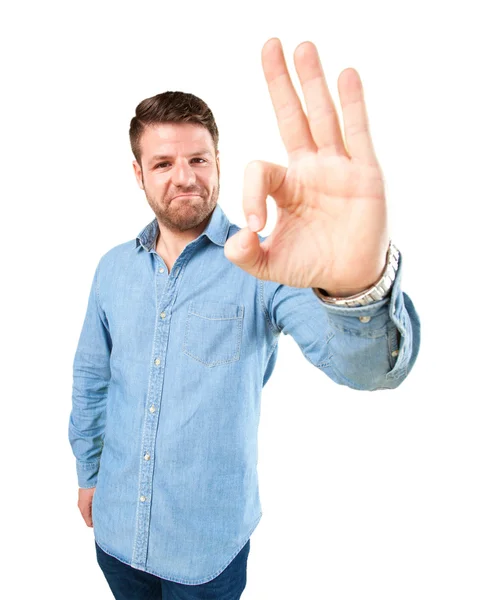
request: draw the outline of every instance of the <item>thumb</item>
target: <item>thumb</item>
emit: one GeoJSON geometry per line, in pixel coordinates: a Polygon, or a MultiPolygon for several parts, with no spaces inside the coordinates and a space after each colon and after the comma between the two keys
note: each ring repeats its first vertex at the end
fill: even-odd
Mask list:
{"type": "Polygon", "coordinates": [[[283,183],[287,172],[285,167],[265,161],[254,160],[247,164],[244,175],[243,196],[243,209],[250,226],[239,231],[226,242],[224,249],[225,256],[232,262],[254,276],[260,279],[269,279],[268,272],[268,256],[267,249],[271,242],[267,240],[260,244],[258,236],[255,232],[264,228],[267,219],[266,200],[268,195],[274,197],[283,183]],[[250,221],[250,217],[256,217],[256,224],[250,221]]]}
{"type": "Polygon", "coordinates": [[[229,238],[224,247],[224,255],[232,262],[255,277],[262,279],[266,270],[265,265],[266,254],[261,244],[257,234],[247,227],[242,229],[230,238],[229,238]]]}

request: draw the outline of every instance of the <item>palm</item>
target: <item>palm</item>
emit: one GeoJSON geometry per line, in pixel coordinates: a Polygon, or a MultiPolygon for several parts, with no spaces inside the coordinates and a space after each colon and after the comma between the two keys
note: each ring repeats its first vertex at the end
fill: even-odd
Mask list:
{"type": "Polygon", "coordinates": [[[310,43],[301,44],[303,52],[295,55],[296,67],[305,92],[310,120],[305,115],[287,72],[279,41],[271,40],[263,47],[263,66],[276,112],[281,134],[289,156],[288,168],[261,161],[252,161],[245,172],[244,199],[245,214],[258,214],[261,229],[266,221],[266,195],[273,196],[277,206],[277,222],[273,231],[261,245],[256,234],[247,229],[233,236],[225,247],[225,254],[239,266],[261,279],[271,280],[295,287],[322,287],[329,291],[350,293],[369,286],[382,271],[388,243],[386,206],[382,173],[373,151],[369,135],[359,79],[350,76],[349,83],[343,81],[340,93],[345,119],[346,138],[349,143],[349,152],[344,146],[338,120],[325,84],[315,47],[310,43]],[[240,235],[248,236],[249,247],[241,252],[234,238],[240,235]]]}
{"type": "Polygon", "coordinates": [[[273,195],[277,206],[277,222],[275,228],[262,245],[265,252],[258,276],[262,279],[284,282],[284,273],[289,274],[287,284],[296,287],[314,287],[315,282],[344,281],[350,270],[360,271],[362,264],[370,262],[376,252],[374,243],[369,245],[367,239],[361,241],[361,254],[350,242],[362,235],[361,231],[371,231],[371,222],[377,219],[378,204],[382,206],[383,184],[380,170],[372,166],[368,168],[366,177],[362,166],[356,165],[344,157],[320,157],[313,153],[299,159],[289,166],[283,182],[273,195]]]}

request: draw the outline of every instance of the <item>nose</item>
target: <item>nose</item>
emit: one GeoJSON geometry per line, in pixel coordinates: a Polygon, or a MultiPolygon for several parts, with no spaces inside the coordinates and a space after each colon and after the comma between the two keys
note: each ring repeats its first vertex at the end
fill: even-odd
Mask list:
{"type": "Polygon", "coordinates": [[[172,183],[177,187],[187,187],[195,182],[196,176],[191,166],[187,160],[178,160],[172,170],[172,183]]]}

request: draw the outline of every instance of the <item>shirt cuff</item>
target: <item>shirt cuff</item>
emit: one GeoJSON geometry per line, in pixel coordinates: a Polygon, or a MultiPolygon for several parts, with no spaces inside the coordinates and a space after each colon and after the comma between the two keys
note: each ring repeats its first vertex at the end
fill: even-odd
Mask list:
{"type": "Polygon", "coordinates": [[[96,487],[97,477],[99,469],[100,462],[81,462],[77,460],[76,463],[76,469],[77,473],[78,485],[81,488],[89,488],[96,487]]]}

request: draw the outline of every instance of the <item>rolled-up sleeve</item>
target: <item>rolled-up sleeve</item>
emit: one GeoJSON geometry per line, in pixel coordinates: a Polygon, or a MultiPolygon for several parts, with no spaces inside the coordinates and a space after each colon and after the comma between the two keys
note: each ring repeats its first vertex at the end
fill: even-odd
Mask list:
{"type": "Polygon", "coordinates": [[[388,297],[363,307],[341,307],[328,304],[317,297],[311,288],[295,288],[268,281],[264,281],[264,310],[273,328],[294,338],[306,358],[335,382],[359,390],[392,389],[398,387],[407,376],[416,362],[420,344],[420,320],[410,297],[401,290],[403,260],[400,254],[398,269],[391,293],[388,297]]]}
{"type": "Polygon", "coordinates": [[[106,405],[110,374],[110,356],[112,345],[107,318],[99,302],[100,260],[95,271],[90,291],[86,313],[73,362],[72,408],[69,419],[68,434],[73,453],[76,459],[76,467],[79,487],[84,488],[95,487],[103,444],[103,438],[106,420],[106,405]]]}

